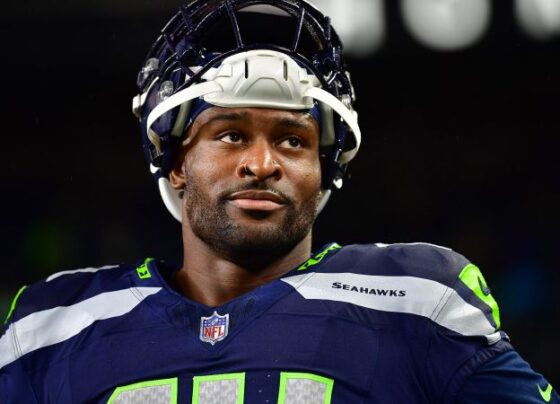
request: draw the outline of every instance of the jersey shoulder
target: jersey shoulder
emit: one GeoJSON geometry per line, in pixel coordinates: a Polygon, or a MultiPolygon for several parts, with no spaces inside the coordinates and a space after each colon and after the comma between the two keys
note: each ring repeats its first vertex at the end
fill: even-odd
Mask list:
{"type": "Polygon", "coordinates": [[[464,256],[449,248],[433,244],[421,242],[414,243],[404,243],[386,244],[382,243],[354,245],[341,248],[339,253],[322,269],[329,272],[338,272],[344,267],[346,271],[367,276],[378,276],[407,277],[434,282],[454,290],[468,300],[473,296],[491,306],[491,292],[483,275],[479,268],[464,256]]]}
{"type": "Polygon", "coordinates": [[[353,304],[384,312],[413,314],[428,318],[434,323],[446,330],[465,336],[478,336],[486,338],[491,345],[506,336],[499,333],[500,323],[498,307],[479,268],[462,255],[448,248],[426,243],[410,243],[388,244],[377,243],[339,247],[312,269],[308,267],[298,272],[302,274],[284,280],[295,286],[298,292],[353,304]]]}
{"type": "Polygon", "coordinates": [[[152,260],[147,260],[137,266],[124,264],[84,268],[56,273],[43,280],[20,289],[12,303],[0,334],[0,369],[16,361],[23,356],[71,339],[90,326],[98,320],[117,318],[130,312],[147,297],[161,290],[156,279],[150,282],[151,270],[148,265],[152,260]]]}
{"type": "Polygon", "coordinates": [[[40,312],[58,307],[67,307],[109,291],[116,290],[129,286],[128,275],[136,267],[125,264],[115,264],[96,267],[88,267],[58,272],[51,275],[44,279],[30,285],[23,286],[15,296],[6,319],[6,323],[14,323],[36,312],[40,312]]]}
{"type": "Polygon", "coordinates": [[[367,275],[390,276],[407,276],[427,279],[441,283],[448,286],[453,286],[462,270],[471,263],[467,258],[449,248],[428,243],[419,242],[415,243],[401,243],[387,244],[383,243],[350,245],[342,248],[336,257],[338,262],[351,268],[351,272],[367,275]]]}

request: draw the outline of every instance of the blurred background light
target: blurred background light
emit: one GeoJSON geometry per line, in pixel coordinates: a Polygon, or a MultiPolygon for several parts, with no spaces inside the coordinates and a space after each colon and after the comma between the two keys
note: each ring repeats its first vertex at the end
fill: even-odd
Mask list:
{"type": "Polygon", "coordinates": [[[346,54],[358,57],[365,57],[374,53],[382,44],[384,40],[386,28],[385,19],[385,7],[384,0],[310,0],[314,5],[332,18],[332,22],[344,45],[346,54]]]}
{"type": "Polygon", "coordinates": [[[549,39],[560,34],[560,0],[516,0],[515,5],[515,13],[518,23],[525,33],[534,39],[543,40],[549,39]]]}
{"type": "Polygon", "coordinates": [[[476,43],[486,31],[489,24],[491,12],[491,3],[487,0],[403,0],[401,3],[402,17],[406,27],[418,41],[432,49],[448,51],[463,49],[476,43]]]}

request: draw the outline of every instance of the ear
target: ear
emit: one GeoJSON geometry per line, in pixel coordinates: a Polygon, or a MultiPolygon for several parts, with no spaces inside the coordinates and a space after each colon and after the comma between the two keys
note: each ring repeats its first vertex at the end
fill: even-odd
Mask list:
{"type": "Polygon", "coordinates": [[[194,144],[194,139],[197,137],[192,135],[193,128],[195,123],[187,128],[179,147],[177,149],[173,158],[173,166],[169,174],[169,182],[174,189],[180,190],[185,188],[186,180],[185,171],[186,173],[185,161],[188,150],[190,150],[194,144]]]}
{"type": "Polygon", "coordinates": [[[184,155],[180,155],[182,156],[177,156],[176,161],[171,170],[169,174],[169,181],[172,187],[177,190],[184,189],[186,182],[186,178],[184,168],[184,155]]]}

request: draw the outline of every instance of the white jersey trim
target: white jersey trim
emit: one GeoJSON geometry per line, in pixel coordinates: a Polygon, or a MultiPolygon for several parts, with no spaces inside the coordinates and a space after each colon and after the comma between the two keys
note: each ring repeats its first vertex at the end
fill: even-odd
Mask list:
{"type": "Polygon", "coordinates": [[[424,242],[413,242],[405,243],[407,242],[403,242],[401,243],[389,243],[391,244],[383,243],[375,243],[375,247],[376,246],[380,248],[385,248],[393,246],[397,246],[401,245],[406,246],[413,246],[420,245],[429,246],[449,251],[453,251],[452,249],[447,247],[435,244],[424,242]]]}
{"type": "Polygon", "coordinates": [[[67,275],[78,273],[94,273],[103,270],[104,270],[116,268],[120,265],[105,265],[107,266],[97,267],[92,267],[82,268],[74,270],[63,271],[55,273],[49,276],[46,280],[46,282],[49,282],[57,278],[62,276],[67,275]]]}
{"type": "Polygon", "coordinates": [[[138,287],[103,293],[70,306],[61,306],[33,313],[11,324],[6,332],[0,339],[0,369],[16,360],[22,356],[36,350],[62,342],[78,334],[96,321],[108,319],[124,315],[131,311],[146,298],[160,291],[161,287],[138,287]]]}
{"type": "Polygon", "coordinates": [[[300,295],[306,299],[315,299],[342,302],[381,311],[413,314],[425,317],[446,328],[466,336],[485,336],[490,344],[497,342],[501,338],[482,310],[466,302],[454,289],[435,281],[422,278],[406,276],[378,276],[349,273],[310,273],[281,279],[295,288],[300,295]],[[384,295],[378,291],[393,291],[384,295]]]}

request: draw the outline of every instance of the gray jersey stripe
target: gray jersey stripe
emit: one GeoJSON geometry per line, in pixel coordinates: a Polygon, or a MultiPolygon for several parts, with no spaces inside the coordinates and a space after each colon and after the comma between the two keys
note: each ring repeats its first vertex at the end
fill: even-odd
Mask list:
{"type": "Polygon", "coordinates": [[[103,293],[70,306],[62,306],[33,313],[11,324],[6,332],[0,339],[0,368],[4,367],[21,356],[41,348],[49,346],[66,340],[76,335],[88,327],[95,321],[121,316],[131,311],[147,297],[156,293],[162,289],[158,287],[141,287],[103,293]]]}
{"type": "Polygon", "coordinates": [[[295,288],[300,295],[307,299],[316,299],[343,302],[381,311],[415,314],[428,318],[440,325],[463,335],[474,336],[486,336],[490,344],[500,339],[499,333],[495,333],[494,328],[480,309],[469,304],[453,289],[433,280],[407,276],[379,276],[348,273],[311,273],[281,279],[295,288]]]}

